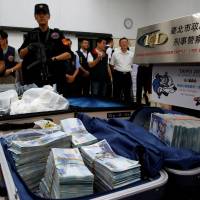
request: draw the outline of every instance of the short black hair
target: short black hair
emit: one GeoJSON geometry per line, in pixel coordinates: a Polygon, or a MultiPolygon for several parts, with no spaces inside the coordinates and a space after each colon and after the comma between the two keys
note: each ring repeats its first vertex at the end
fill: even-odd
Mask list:
{"type": "Polygon", "coordinates": [[[88,41],[88,42],[90,41],[86,38],[81,38],[80,40],[81,44],[83,41],[88,41]]]}
{"type": "Polygon", "coordinates": [[[9,38],[8,37],[8,33],[3,30],[0,30],[0,38],[5,39],[9,38]]]}
{"type": "Polygon", "coordinates": [[[113,41],[113,38],[112,37],[108,37],[107,39],[106,37],[106,43],[108,44],[113,41]]]}
{"type": "Polygon", "coordinates": [[[96,41],[96,43],[100,43],[104,40],[105,41],[107,40],[104,38],[98,38],[96,41]]]}
{"type": "Polygon", "coordinates": [[[120,37],[119,43],[123,40],[127,40],[128,43],[128,39],[126,37],[122,37],[121,39],[120,37]]]}

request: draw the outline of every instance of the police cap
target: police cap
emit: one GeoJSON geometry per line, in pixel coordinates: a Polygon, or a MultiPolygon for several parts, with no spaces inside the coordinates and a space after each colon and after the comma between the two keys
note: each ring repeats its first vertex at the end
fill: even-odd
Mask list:
{"type": "Polygon", "coordinates": [[[40,3],[42,4],[36,4],[35,7],[35,12],[33,13],[37,14],[42,13],[51,15],[50,14],[50,13],[48,5],[46,4],[40,3]]]}

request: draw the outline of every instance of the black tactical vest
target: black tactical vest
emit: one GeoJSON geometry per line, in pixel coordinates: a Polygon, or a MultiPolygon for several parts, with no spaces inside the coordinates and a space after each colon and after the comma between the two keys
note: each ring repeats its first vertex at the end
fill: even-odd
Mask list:
{"type": "Polygon", "coordinates": [[[85,69],[88,71],[90,70],[90,68],[87,60],[88,56],[89,51],[88,53],[87,51],[87,57],[85,57],[83,53],[79,50],[77,51],[76,51],[79,56],[80,65],[85,69]]]}

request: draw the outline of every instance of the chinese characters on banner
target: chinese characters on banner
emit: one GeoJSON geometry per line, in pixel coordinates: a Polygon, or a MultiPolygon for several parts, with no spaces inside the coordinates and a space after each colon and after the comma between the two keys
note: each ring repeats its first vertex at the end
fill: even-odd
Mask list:
{"type": "Polygon", "coordinates": [[[173,63],[189,63],[200,62],[200,13],[198,13],[193,15],[180,18],[166,22],[158,24],[152,25],[138,29],[136,44],[134,62],[136,64],[173,63]]]}
{"type": "Polygon", "coordinates": [[[187,24],[182,24],[178,26],[175,26],[171,27],[171,34],[179,36],[174,38],[174,42],[173,45],[176,46],[195,44],[200,44],[200,36],[199,31],[200,27],[200,23],[196,21],[196,22],[191,23],[187,24]],[[189,35],[181,37],[183,36],[180,35],[185,35],[183,34],[186,33],[189,35]]]}

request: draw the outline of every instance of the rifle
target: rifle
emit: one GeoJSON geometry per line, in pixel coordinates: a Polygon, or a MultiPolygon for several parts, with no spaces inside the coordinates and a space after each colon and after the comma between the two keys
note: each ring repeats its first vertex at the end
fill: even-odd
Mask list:
{"type": "MultiPolygon", "coordinates": [[[[33,34],[36,34],[37,38],[37,42],[35,43],[30,44],[29,49],[32,49],[32,51],[36,51],[34,50],[38,51],[34,53],[36,53],[37,60],[33,62],[29,65],[27,66],[27,70],[29,70],[34,67],[38,65],[39,64],[41,64],[41,73],[42,81],[47,81],[50,76],[49,69],[47,63],[46,51],[45,44],[41,43],[40,39],[39,32],[37,29],[33,34]]],[[[50,30],[47,33],[46,37],[45,42],[46,43],[48,39],[50,30]]]]}

